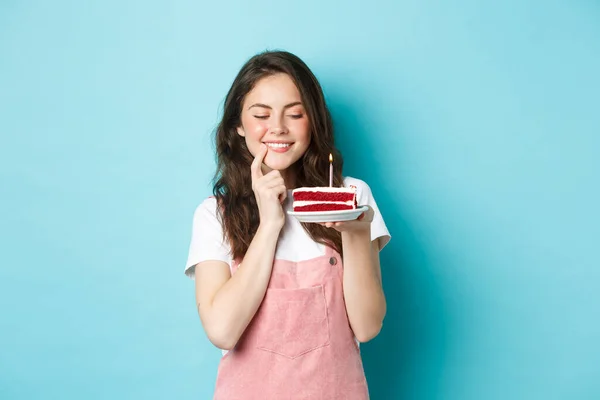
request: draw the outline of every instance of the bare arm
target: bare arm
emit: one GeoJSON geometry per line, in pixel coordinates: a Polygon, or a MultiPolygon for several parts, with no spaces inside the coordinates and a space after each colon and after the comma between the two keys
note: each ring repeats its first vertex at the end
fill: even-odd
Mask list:
{"type": "Polygon", "coordinates": [[[279,230],[260,226],[237,272],[232,276],[226,263],[219,261],[206,261],[198,264],[195,269],[196,285],[196,298],[199,314],[204,328],[210,341],[216,346],[222,349],[229,349],[233,348],[254,316],[264,297],[270,277],[279,230]]]}
{"type": "Polygon", "coordinates": [[[281,204],[286,196],[286,187],[279,171],[273,170],[264,176],[261,169],[263,160],[267,153],[267,146],[263,144],[251,165],[252,187],[257,201],[260,224],[236,273],[232,276],[226,263],[219,261],[206,261],[198,264],[195,269],[196,285],[196,299],[201,320],[207,335],[213,344],[222,349],[230,349],[234,347],[257,311],[264,297],[270,279],[277,241],[285,220],[281,204]]]}
{"type": "Polygon", "coordinates": [[[380,332],[386,311],[386,302],[382,286],[379,252],[380,248],[378,240],[371,241],[371,222],[373,218],[373,209],[369,210],[361,215],[358,220],[345,222],[323,223],[323,225],[340,231],[342,235],[342,243],[344,258],[343,287],[347,313],[350,325],[357,339],[361,342],[369,341],[380,332]]]}
{"type": "Polygon", "coordinates": [[[370,229],[365,232],[342,232],[344,259],[344,268],[343,279],[344,295],[349,322],[357,339],[362,342],[366,342],[377,336],[381,329],[386,311],[386,302],[382,286],[379,256],[379,240],[370,241],[370,229]]]}

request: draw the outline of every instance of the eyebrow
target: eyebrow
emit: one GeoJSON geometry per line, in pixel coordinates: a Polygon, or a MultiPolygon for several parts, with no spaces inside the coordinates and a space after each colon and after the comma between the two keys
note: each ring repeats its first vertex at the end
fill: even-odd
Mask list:
{"type": "MultiPolygon", "coordinates": [[[[247,108],[249,109],[248,110],[254,107],[266,108],[267,109],[271,109],[273,108],[269,106],[261,103],[256,103],[247,108]]],[[[299,101],[298,101],[296,102],[295,102],[285,105],[284,108],[285,109],[298,105],[302,105],[303,104],[299,101]]]]}

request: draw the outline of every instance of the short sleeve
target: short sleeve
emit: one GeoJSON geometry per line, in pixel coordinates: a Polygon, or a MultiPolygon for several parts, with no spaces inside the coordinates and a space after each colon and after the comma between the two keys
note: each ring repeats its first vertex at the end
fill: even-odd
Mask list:
{"type": "Polygon", "coordinates": [[[194,279],[195,275],[195,267],[198,263],[209,260],[215,260],[222,261],[230,265],[231,261],[230,248],[229,244],[223,240],[223,228],[217,216],[217,203],[215,198],[213,197],[207,199],[196,208],[193,218],[191,239],[185,273],[190,278],[194,279]]]}
{"type": "Polygon", "coordinates": [[[384,248],[391,239],[391,236],[384,221],[383,217],[378,207],[371,190],[367,183],[359,179],[348,177],[344,178],[344,184],[346,187],[353,186],[357,187],[357,199],[358,205],[368,205],[373,209],[374,213],[373,220],[371,224],[371,241],[379,239],[380,250],[384,248]]]}

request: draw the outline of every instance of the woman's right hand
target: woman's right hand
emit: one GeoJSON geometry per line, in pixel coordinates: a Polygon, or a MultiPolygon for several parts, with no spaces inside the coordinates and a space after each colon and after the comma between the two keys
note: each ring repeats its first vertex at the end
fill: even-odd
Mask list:
{"type": "Polygon", "coordinates": [[[251,165],[252,188],[256,198],[259,211],[260,225],[267,226],[279,229],[283,227],[285,220],[282,204],[287,195],[285,183],[280,171],[274,170],[264,175],[262,171],[262,163],[268,151],[268,147],[262,143],[260,149],[256,155],[251,165]]]}

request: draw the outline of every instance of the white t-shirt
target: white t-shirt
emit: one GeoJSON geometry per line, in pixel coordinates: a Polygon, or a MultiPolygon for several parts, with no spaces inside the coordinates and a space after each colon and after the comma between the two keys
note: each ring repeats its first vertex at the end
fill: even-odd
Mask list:
{"type": "MultiPolygon", "coordinates": [[[[215,197],[210,197],[199,205],[194,214],[191,240],[188,258],[185,269],[185,274],[193,279],[195,275],[194,270],[196,264],[209,260],[220,260],[231,266],[232,262],[228,241],[223,240],[222,226],[217,217],[217,205],[215,197]]],[[[325,255],[325,246],[312,240],[297,219],[285,212],[286,220],[279,237],[276,249],[275,258],[293,261],[301,261],[325,255]]],[[[379,239],[380,250],[388,243],[391,237],[369,187],[364,181],[347,176],[344,180],[344,186],[348,187],[352,185],[357,188],[357,201],[359,205],[368,205],[375,211],[371,227],[371,240],[379,239]]],[[[292,195],[290,190],[283,206],[285,211],[292,210],[292,195]]]]}

